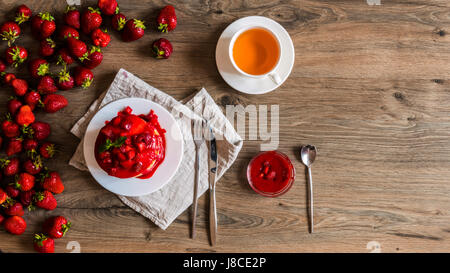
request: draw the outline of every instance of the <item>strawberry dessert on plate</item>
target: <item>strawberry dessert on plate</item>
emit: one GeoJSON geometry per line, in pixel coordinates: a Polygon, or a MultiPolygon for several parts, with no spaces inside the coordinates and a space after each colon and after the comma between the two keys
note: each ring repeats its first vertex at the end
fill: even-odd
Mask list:
{"type": "Polygon", "coordinates": [[[121,111],[110,121],[105,121],[105,126],[101,128],[95,142],[95,158],[100,167],[109,175],[120,178],[135,178],[146,179],[151,177],[163,161],[165,157],[166,148],[165,131],[160,125],[158,121],[158,117],[152,109],[148,114],[136,115],[132,113],[132,108],[128,106],[121,111]]]}

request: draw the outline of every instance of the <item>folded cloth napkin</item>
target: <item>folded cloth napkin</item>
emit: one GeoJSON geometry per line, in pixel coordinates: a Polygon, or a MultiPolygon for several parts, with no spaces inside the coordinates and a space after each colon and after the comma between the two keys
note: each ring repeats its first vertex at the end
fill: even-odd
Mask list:
{"type": "MultiPolygon", "coordinates": [[[[100,108],[113,101],[124,98],[137,97],[148,99],[161,105],[174,115],[184,137],[184,147],[183,158],[179,168],[171,181],[159,190],[150,194],[138,197],[117,196],[121,201],[139,213],[148,218],[161,228],[165,229],[185,210],[193,203],[193,193],[196,170],[195,166],[196,158],[196,150],[193,140],[193,128],[199,128],[198,125],[192,126],[192,124],[201,124],[202,119],[211,126],[217,140],[218,163],[216,177],[217,181],[234,162],[243,144],[243,140],[237,133],[229,121],[204,88],[196,94],[185,105],[165,93],[149,85],[124,69],[120,69],[111,85],[90,107],[86,114],[70,129],[73,134],[82,139],[71,159],[69,164],[81,170],[88,170],[84,159],[83,148],[83,139],[85,131],[91,119],[100,108]]],[[[198,196],[202,195],[209,187],[208,178],[208,146],[205,140],[199,148],[199,180],[198,196]]]]}

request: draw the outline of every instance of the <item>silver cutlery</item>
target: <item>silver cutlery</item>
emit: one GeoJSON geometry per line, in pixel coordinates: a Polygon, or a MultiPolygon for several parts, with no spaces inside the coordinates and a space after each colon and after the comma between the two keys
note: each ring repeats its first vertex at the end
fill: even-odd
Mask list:
{"type": "Polygon", "coordinates": [[[210,229],[210,236],[211,244],[213,247],[216,243],[217,223],[216,201],[215,194],[216,179],[217,157],[216,140],[211,128],[210,129],[210,136],[209,140],[210,145],[209,172],[209,179],[210,201],[209,223],[210,229]]]}
{"type": "Polygon", "coordinates": [[[312,179],[311,166],[315,160],[317,154],[317,150],[315,146],[311,145],[306,145],[301,148],[300,154],[301,152],[301,159],[304,165],[307,167],[308,171],[308,188],[309,210],[309,215],[310,233],[313,233],[313,228],[314,224],[313,219],[313,188],[312,179]]]}
{"type": "Polygon", "coordinates": [[[201,124],[201,128],[197,128],[195,123],[193,121],[193,131],[194,129],[193,138],[196,149],[196,161],[195,168],[196,172],[194,184],[194,185],[193,208],[191,226],[192,224],[191,231],[191,238],[193,239],[195,238],[196,220],[197,215],[198,199],[198,188],[200,176],[200,152],[199,154],[200,147],[204,141],[203,135],[201,134],[203,127],[203,121],[201,124]]]}

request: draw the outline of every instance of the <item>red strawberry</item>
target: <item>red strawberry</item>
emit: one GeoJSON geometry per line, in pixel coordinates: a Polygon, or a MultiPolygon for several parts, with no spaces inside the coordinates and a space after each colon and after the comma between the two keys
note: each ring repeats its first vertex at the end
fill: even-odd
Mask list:
{"type": "Polygon", "coordinates": [[[55,50],[56,45],[54,41],[50,38],[46,38],[40,42],[39,54],[44,57],[47,57],[53,55],[55,50]]]}
{"type": "Polygon", "coordinates": [[[80,27],[80,12],[73,6],[68,6],[64,15],[63,19],[66,24],[76,29],[79,29],[80,27]]]}
{"type": "Polygon", "coordinates": [[[89,69],[93,69],[99,65],[102,61],[103,59],[103,55],[100,49],[100,48],[93,46],[90,49],[88,57],[82,61],[83,66],[89,69]]]}
{"type": "Polygon", "coordinates": [[[63,64],[69,65],[73,63],[74,61],[74,60],[70,54],[69,50],[67,48],[63,48],[59,50],[57,58],[57,62],[58,66],[60,64],[65,65],[63,64]]]}
{"type": "Polygon", "coordinates": [[[24,99],[25,103],[30,106],[30,107],[33,111],[35,108],[39,103],[41,99],[41,95],[36,91],[31,91],[26,94],[25,93],[24,99]]]}
{"type": "Polygon", "coordinates": [[[95,46],[106,47],[109,43],[111,39],[110,35],[108,34],[106,29],[102,31],[100,28],[99,28],[92,31],[91,36],[92,41],[95,46]]]}
{"type": "Polygon", "coordinates": [[[15,79],[11,81],[11,85],[14,89],[14,94],[18,96],[22,96],[25,95],[28,89],[28,84],[25,80],[15,78],[17,79],[15,79]]]}
{"type": "Polygon", "coordinates": [[[7,116],[7,119],[2,122],[2,130],[4,135],[9,138],[13,138],[19,136],[20,133],[19,128],[20,130],[19,125],[12,121],[10,116],[7,116]]]}
{"type": "Polygon", "coordinates": [[[175,29],[177,24],[177,18],[176,16],[174,7],[170,5],[168,5],[162,9],[159,14],[157,20],[158,26],[158,30],[161,32],[167,32],[171,31],[175,29]]]}
{"type": "Polygon", "coordinates": [[[22,106],[21,107],[16,116],[16,123],[22,126],[27,126],[35,121],[35,117],[32,111],[30,106],[26,105],[22,106]]]}
{"type": "MultiPolygon", "coordinates": [[[[20,190],[16,189],[14,186],[14,184],[10,183],[12,184],[10,184],[5,187],[5,191],[9,197],[14,198],[18,197],[20,193],[20,190]]],[[[1,193],[0,195],[0,202],[1,200],[1,193]]],[[[1,205],[1,201],[0,203],[1,205]]]]}
{"type": "Polygon", "coordinates": [[[46,159],[52,158],[54,155],[56,150],[55,148],[55,144],[47,142],[46,142],[42,144],[39,149],[39,152],[42,157],[46,159]]]}
{"type": "Polygon", "coordinates": [[[0,58],[0,76],[6,69],[6,65],[0,58]]]}
{"type": "Polygon", "coordinates": [[[28,173],[25,172],[20,174],[18,175],[20,176],[16,177],[15,184],[14,184],[16,188],[22,191],[27,191],[31,190],[34,186],[35,182],[35,177],[32,175],[28,173]]]}
{"type": "Polygon", "coordinates": [[[98,0],[97,6],[99,7],[102,13],[109,16],[114,14],[118,12],[118,4],[116,0],[98,0]]]}
{"type": "Polygon", "coordinates": [[[4,224],[5,230],[12,234],[16,235],[20,235],[24,233],[26,229],[26,223],[24,219],[22,217],[18,216],[14,216],[7,218],[4,222],[4,224]]]}
{"type": "Polygon", "coordinates": [[[35,195],[35,191],[34,190],[30,190],[28,191],[24,191],[20,192],[20,201],[24,207],[28,208],[28,210],[32,210],[34,209],[33,200],[33,196],[35,195]]]}
{"type": "Polygon", "coordinates": [[[87,47],[85,43],[73,37],[68,37],[66,40],[68,49],[72,56],[80,58],[81,60],[87,57],[87,47]]]}
{"type": "Polygon", "coordinates": [[[128,42],[134,41],[140,39],[144,34],[145,27],[144,22],[136,19],[131,19],[127,21],[125,25],[121,36],[123,41],[128,42]]]}
{"type": "Polygon", "coordinates": [[[54,81],[52,77],[47,75],[47,76],[42,77],[39,81],[37,88],[37,92],[38,91],[44,94],[49,94],[53,93],[57,91],[57,88],[54,81]]]}
{"type": "Polygon", "coordinates": [[[15,21],[19,24],[23,23],[29,20],[32,15],[32,12],[30,8],[29,8],[25,5],[20,5],[16,10],[15,16],[16,14],[15,21]]]}
{"type": "Polygon", "coordinates": [[[30,153],[35,154],[37,150],[38,146],[38,141],[34,139],[25,139],[23,142],[23,149],[28,152],[32,152],[30,153]]]}
{"type": "Polygon", "coordinates": [[[13,158],[9,159],[0,159],[0,165],[3,170],[3,172],[5,176],[12,176],[16,175],[19,171],[19,168],[20,162],[18,158],[13,158]]]}
{"type": "Polygon", "coordinates": [[[49,94],[44,97],[44,102],[43,100],[44,107],[44,111],[48,113],[54,113],[67,106],[68,105],[68,101],[67,100],[64,96],[57,94],[49,94]]]}
{"type": "Polygon", "coordinates": [[[22,150],[22,139],[20,138],[11,138],[8,142],[6,147],[5,152],[8,157],[21,152],[22,150]]]}
{"type": "Polygon", "coordinates": [[[60,177],[58,173],[56,172],[49,172],[41,176],[41,184],[42,188],[51,192],[54,194],[59,194],[63,192],[64,190],[64,186],[60,177]]]}
{"type": "Polygon", "coordinates": [[[54,210],[57,206],[57,202],[52,193],[49,191],[43,190],[45,191],[35,193],[34,198],[35,205],[41,208],[48,210],[54,210]]]}
{"type": "Polygon", "coordinates": [[[6,50],[5,55],[5,59],[8,64],[13,66],[16,67],[27,59],[28,55],[28,53],[26,49],[20,46],[11,46],[6,50]]]}
{"type": "Polygon", "coordinates": [[[7,104],[7,108],[9,113],[11,113],[11,115],[15,115],[20,107],[23,105],[22,102],[18,99],[14,97],[12,97],[8,100],[7,104]]]}
{"type": "Polygon", "coordinates": [[[38,13],[40,14],[34,16],[31,20],[31,24],[32,32],[35,37],[36,38],[40,40],[45,39],[52,35],[56,28],[56,25],[53,17],[50,13],[46,12],[47,13],[38,13]]]}
{"type": "Polygon", "coordinates": [[[84,88],[88,88],[91,84],[93,80],[94,76],[91,70],[90,71],[89,69],[79,66],[77,67],[76,67],[74,75],[75,80],[75,84],[84,88]]]}
{"type": "Polygon", "coordinates": [[[54,240],[41,233],[40,234],[36,234],[35,233],[33,242],[34,248],[35,250],[40,253],[54,253],[54,240]]]}
{"type": "Polygon", "coordinates": [[[152,50],[154,57],[159,58],[163,58],[168,59],[172,53],[173,52],[173,48],[171,43],[167,39],[161,38],[153,42],[152,46],[152,50]]]}
{"type": "Polygon", "coordinates": [[[49,217],[44,223],[43,226],[43,231],[47,233],[50,237],[55,239],[62,238],[67,232],[70,228],[72,223],[65,218],[66,217],[60,216],[49,217]]]}
{"type": "Polygon", "coordinates": [[[79,33],[75,28],[68,26],[62,26],[61,30],[59,32],[59,39],[64,40],[68,38],[68,37],[72,37],[78,39],[79,39],[79,33]]]}
{"type": "Polygon", "coordinates": [[[118,31],[121,31],[124,27],[126,23],[127,19],[125,15],[121,13],[117,13],[119,14],[114,14],[111,20],[111,24],[114,29],[118,31]]]}
{"type": "Polygon", "coordinates": [[[0,225],[4,222],[5,218],[1,213],[0,216],[0,225]]]}
{"type": "Polygon", "coordinates": [[[38,155],[39,156],[35,156],[34,159],[29,158],[23,162],[23,166],[24,171],[32,175],[36,175],[40,173],[43,167],[42,160],[40,156],[38,155]]]}
{"type": "Polygon", "coordinates": [[[8,85],[10,85],[12,81],[13,80],[17,77],[12,73],[6,73],[3,78],[3,82],[8,85]]]}
{"type": "Polygon", "coordinates": [[[81,15],[81,27],[82,31],[86,34],[90,34],[93,30],[98,28],[101,26],[102,20],[101,14],[99,9],[98,9],[90,7],[84,11],[81,15]]]}
{"type": "Polygon", "coordinates": [[[30,125],[30,126],[32,130],[31,137],[39,141],[41,140],[45,140],[51,133],[51,128],[49,124],[45,122],[37,121],[30,125]]]}
{"type": "Polygon", "coordinates": [[[10,216],[20,216],[20,217],[24,215],[24,212],[23,207],[21,203],[16,201],[12,199],[7,199],[3,205],[2,203],[4,213],[10,216]]]}
{"type": "Polygon", "coordinates": [[[0,38],[1,36],[3,41],[4,40],[8,41],[8,46],[9,46],[14,43],[15,39],[17,39],[19,36],[21,32],[21,30],[18,24],[14,22],[10,21],[7,21],[0,26],[0,38]]]}
{"type": "Polygon", "coordinates": [[[72,76],[66,71],[66,67],[64,67],[64,68],[58,75],[58,79],[57,84],[58,88],[62,90],[66,90],[70,89],[74,87],[74,80],[72,76]]]}
{"type": "Polygon", "coordinates": [[[49,66],[48,62],[44,59],[40,58],[36,58],[31,61],[30,62],[28,66],[31,76],[36,79],[44,76],[48,74],[49,72],[49,66]]]}
{"type": "Polygon", "coordinates": [[[1,188],[0,189],[0,204],[6,203],[4,202],[9,199],[7,198],[9,197],[7,193],[1,188]]]}

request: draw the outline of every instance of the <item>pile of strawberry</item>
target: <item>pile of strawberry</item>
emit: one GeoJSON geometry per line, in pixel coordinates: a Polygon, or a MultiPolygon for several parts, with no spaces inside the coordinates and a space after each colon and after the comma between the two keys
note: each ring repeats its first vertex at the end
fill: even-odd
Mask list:
{"type": "MultiPolygon", "coordinates": [[[[111,38],[105,29],[100,29],[104,20],[103,16],[109,16],[113,28],[120,32],[123,42],[129,42],[137,40],[144,36],[145,25],[143,21],[136,19],[128,19],[120,11],[116,0],[98,0],[97,7],[89,7],[80,12],[74,7],[69,6],[62,17],[64,24],[57,27],[53,16],[49,12],[34,14],[25,4],[16,8],[15,19],[0,24],[0,38],[9,44],[2,61],[0,57],[0,75],[2,84],[10,87],[13,93],[7,103],[7,112],[1,122],[0,148],[4,150],[6,157],[0,158],[0,216],[0,222],[10,234],[20,235],[25,232],[27,222],[22,218],[26,209],[31,210],[37,207],[47,210],[53,210],[58,206],[54,195],[64,192],[64,186],[58,173],[44,166],[45,160],[52,158],[56,150],[54,144],[47,141],[52,129],[48,123],[36,120],[34,112],[40,108],[47,113],[55,113],[69,105],[67,99],[57,92],[71,89],[76,86],[86,88],[90,86],[94,78],[92,70],[102,62],[103,56],[101,49],[110,43],[111,38]],[[39,43],[39,56],[29,61],[29,51],[16,43],[22,32],[21,28],[28,23],[33,36],[39,43]],[[5,72],[8,65],[13,68],[20,67],[27,63],[29,74],[29,79],[18,78],[14,73],[5,72]],[[50,64],[62,67],[58,73],[50,72],[50,64]]],[[[168,32],[176,28],[177,20],[173,6],[168,5],[162,9],[157,19],[158,31],[168,32]]],[[[50,231],[49,224],[45,224],[44,233],[35,234],[34,243],[36,250],[43,252],[53,252],[55,238],[50,231]]],[[[152,43],[153,56],[157,58],[169,58],[173,50],[171,43],[167,39],[162,38],[152,43]]],[[[53,225],[67,230],[70,225],[61,215],[53,225]]]]}

